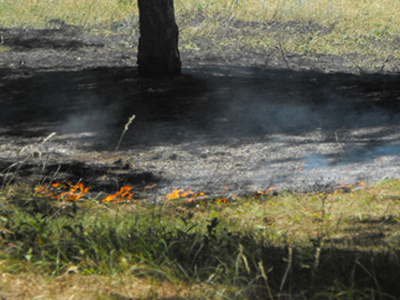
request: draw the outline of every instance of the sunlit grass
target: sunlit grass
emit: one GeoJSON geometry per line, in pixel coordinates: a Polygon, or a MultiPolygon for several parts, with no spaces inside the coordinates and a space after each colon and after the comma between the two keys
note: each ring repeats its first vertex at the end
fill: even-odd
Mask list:
{"type": "Polygon", "coordinates": [[[400,34],[400,23],[395,20],[400,20],[400,2],[394,1],[348,1],[344,0],[298,1],[225,1],[187,1],[181,0],[176,2],[178,19],[181,27],[182,39],[182,48],[197,49],[219,55],[223,55],[228,50],[238,53],[245,49],[257,52],[268,57],[271,53],[278,54],[282,49],[285,53],[310,54],[317,53],[339,55],[346,59],[346,55],[356,53],[364,58],[357,59],[350,58],[347,64],[367,70],[381,69],[383,60],[394,59],[387,67],[395,67],[396,60],[400,58],[400,49],[397,42],[400,34]],[[235,24],[239,20],[252,23],[235,24]],[[211,44],[205,45],[204,40],[209,40],[211,44]]]}
{"type": "Polygon", "coordinates": [[[63,1],[41,0],[15,0],[9,1],[5,0],[0,2],[0,23],[2,27],[26,27],[43,28],[48,26],[48,21],[52,19],[59,19],[69,24],[81,26],[88,29],[105,28],[110,27],[114,21],[122,22],[136,14],[137,16],[137,8],[136,1],[132,0],[120,0],[116,1],[110,0],[106,1],[90,0],[67,0],[63,1]]]}
{"type": "MultiPolygon", "coordinates": [[[[101,276],[121,275],[124,282],[131,282],[136,277],[141,277],[139,285],[148,287],[141,295],[146,296],[159,291],[160,281],[169,285],[168,290],[176,294],[193,294],[192,287],[198,285],[196,295],[213,298],[218,290],[226,298],[238,297],[252,299],[262,289],[266,292],[276,293],[287,265],[285,261],[293,259],[293,270],[311,278],[314,271],[324,272],[323,276],[337,282],[328,289],[322,282],[313,287],[312,293],[323,293],[332,297],[337,293],[354,293],[358,295],[380,295],[379,286],[366,290],[353,278],[338,278],[343,263],[349,269],[363,266],[368,271],[365,279],[372,280],[368,263],[369,256],[393,258],[393,264],[398,262],[397,251],[399,247],[398,232],[400,221],[400,181],[386,180],[371,186],[359,185],[342,188],[333,193],[310,193],[306,194],[281,191],[277,196],[257,194],[256,198],[251,197],[230,203],[181,203],[179,199],[167,197],[165,201],[157,205],[138,203],[123,204],[99,203],[95,200],[85,199],[79,202],[35,196],[34,187],[27,185],[10,185],[0,192],[0,200],[3,204],[0,211],[0,269],[9,274],[5,281],[10,286],[10,280],[30,281],[33,274],[41,274],[42,285],[48,285],[51,280],[55,286],[59,285],[58,279],[45,276],[69,276],[96,275],[91,280],[96,281],[97,289],[105,297],[116,290],[115,286],[121,283],[100,282],[101,276]],[[329,255],[345,249],[343,258],[329,255]],[[325,256],[317,258],[316,251],[322,251],[325,256]],[[289,249],[294,249],[295,257],[290,258],[289,249]],[[321,264],[321,270],[314,266],[321,264]]],[[[74,284],[84,294],[89,291],[70,277],[66,277],[67,283],[74,284]]],[[[36,293],[46,294],[45,289],[37,289],[36,293]]],[[[129,287],[123,294],[134,293],[129,287]]],[[[299,283],[287,278],[291,285],[299,283]]]]}
{"type": "MultiPolygon", "coordinates": [[[[292,0],[280,0],[276,1],[268,0],[232,0],[228,1],[222,0],[175,0],[176,15],[195,16],[201,16],[208,23],[214,20],[230,17],[247,21],[256,21],[265,22],[276,21],[285,22],[294,20],[308,22],[316,22],[325,26],[336,24],[348,34],[353,34],[359,31],[382,34],[388,31],[398,35],[400,26],[397,21],[400,16],[400,3],[391,0],[367,1],[333,0],[306,1],[292,0]]],[[[137,0],[67,0],[63,1],[41,0],[15,0],[11,1],[5,0],[0,2],[0,13],[2,26],[11,27],[28,25],[29,26],[44,26],[47,20],[54,18],[58,18],[75,25],[79,25],[91,27],[100,24],[110,24],[114,21],[122,21],[133,14],[137,14],[137,0]]]]}
{"type": "MultiPolygon", "coordinates": [[[[235,51],[244,47],[262,52],[267,48],[282,47],[284,51],[299,53],[322,53],[342,55],[355,52],[361,54],[374,56],[380,59],[391,57],[400,58],[400,49],[392,42],[400,36],[400,2],[388,0],[370,1],[328,0],[311,1],[289,0],[255,0],[251,1],[243,0],[175,0],[177,20],[181,31],[181,45],[183,49],[198,50],[220,53],[229,49],[235,51]],[[266,26],[258,27],[250,24],[234,25],[237,20],[248,22],[262,22],[266,26]],[[311,25],[297,31],[299,24],[318,24],[318,28],[311,25]],[[208,45],[196,43],[196,40],[216,41],[208,45]],[[288,22],[301,22],[295,26],[286,26],[288,22]]],[[[104,32],[111,29],[120,28],[127,29],[138,26],[138,9],[136,0],[68,0],[64,1],[38,0],[14,0],[0,2],[0,18],[2,27],[48,27],[50,19],[59,19],[69,24],[80,26],[88,30],[104,32]]]]}

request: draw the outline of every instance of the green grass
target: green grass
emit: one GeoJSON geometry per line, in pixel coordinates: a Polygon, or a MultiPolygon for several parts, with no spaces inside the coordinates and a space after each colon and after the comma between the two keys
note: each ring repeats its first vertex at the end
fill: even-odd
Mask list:
{"type": "Polygon", "coordinates": [[[400,186],[399,181],[384,181],[374,186],[361,188],[351,193],[340,192],[333,194],[302,194],[283,192],[278,196],[243,200],[236,203],[225,204],[219,203],[190,205],[169,200],[159,205],[141,204],[102,204],[90,199],[79,202],[67,202],[35,196],[32,188],[25,186],[10,186],[1,192],[1,201],[5,203],[0,216],[0,266],[3,272],[10,274],[43,274],[47,279],[70,273],[108,278],[112,276],[150,280],[155,292],[159,283],[167,283],[172,287],[181,286],[181,292],[190,290],[189,285],[202,286],[198,294],[201,299],[205,292],[212,296],[219,290],[219,299],[264,299],[266,294],[277,295],[281,292],[291,296],[302,295],[302,299],[312,299],[320,294],[327,299],[343,299],[351,295],[360,299],[381,298],[391,294],[400,263],[398,234],[400,210],[399,206],[400,186]]]}
{"type": "MultiPolygon", "coordinates": [[[[191,50],[211,53],[217,56],[228,52],[237,53],[244,50],[251,50],[269,56],[281,49],[286,53],[311,54],[319,53],[339,55],[345,57],[357,53],[360,58],[348,57],[348,63],[369,70],[380,69],[385,61],[389,60],[384,67],[394,68],[400,56],[399,38],[400,34],[400,5],[399,1],[383,0],[374,1],[326,0],[313,1],[283,0],[278,1],[266,0],[231,0],[227,1],[219,0],[208,1],[200,0],[175,0],[176,14],[181,36],[180,42],[182,50],[191,50]]],[[[69,24],[80,26],[94,33],[108,33],[112,31],[138,31],[138,9],[136,0],[68,0],[64,1],[38,0],[17,0],[9,1],[5,0],[0,3],[0,18],[2,27],[51,28],[51,19],[60,19],[69,24]]]]}

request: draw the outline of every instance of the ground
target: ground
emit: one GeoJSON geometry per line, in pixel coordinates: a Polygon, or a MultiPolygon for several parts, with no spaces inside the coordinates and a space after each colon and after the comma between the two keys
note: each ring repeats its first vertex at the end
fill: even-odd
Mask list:
{"type": "Polygon", "coordinates": [[[0,156],[1,178],[4,183],[18,179],[57,181],[81,181],[93,188],[92,193],[117,191],[123,184],[132,184],[139,193],[148,184],[158,183],[158,188],[152,197],[157,200],[176,188],[217,193],[244,194],[277,186],[283,189],[307,190],[324,189],[330,186],[365,181],[372,183],[382,178],[400,178],[398,156],[400,144],[398,108],[400,95],[398,69],[385,67],[367,72],[349,64],[349,58],[363,59],[356,54],[341,57],[332,55],[283,53],[278,48],[275,56],[248,50],[219,52],[196,50],[181,50],[183,75],[175,78],[138,79],[136,63],[137,37],[126,34],[95,35],[65,24],[52,29],[0,29],[3,47],[0,57],[0,100],[2,109],[0,113],[0,156]],[[137,116],[124,132],[125,125],[132,115],[137,116]]]}

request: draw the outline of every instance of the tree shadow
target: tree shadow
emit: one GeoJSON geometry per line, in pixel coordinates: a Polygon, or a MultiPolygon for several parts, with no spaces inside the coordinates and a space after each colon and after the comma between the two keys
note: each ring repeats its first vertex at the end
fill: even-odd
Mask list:
{"type": "Polygon", "coordinates": [[[2,109],[0,113],[0,125],[3,136],[11,136],[21,138],[45,136],[52,132],[70,135],[86,132],[99,133],[91,138],[86,136],[86,149],[113,151],[130,116],[137,116],[121,142],[120,151],[163,144],[199,143],[203,145],[220,145],[233,146],[246,143],[261,142],[275,143],[283,137],[305,137],[300,140],[293,141],[292,145],[334,143],[340,146],[337,152],[327,155],[339,162],[356,161],[362,157],[367,158],[400,154],[400,138],[397,133],[400,120],[398,113],[400,102],[399,76],[378,74],[356,75],[342,73],[328,74],[310,71],[270,70],[264,68],[211,65],[206,65],[184,69],[181,77],[154,79],[138,79],[136,68],[101,68],[72,71],[51,71],[28,69],[0,69],[1,84],[0,99],[2,109]]]}
{"type": "Polygon", "coordinates": [[[18,30],[7,28],[0,28],[0,34],[3,36],[2,43],[8,47],[11,47],[15,51],[27,51],[36,49],[70,50],[77,50],[84,47],[105,47],[104,43],[97,41],[86,41],[80,37],[81,35],[81,29],[78,27],[73,25],[69,25],[59,20],[49,20],[54,22],[48,23],[55,28],[40,29],[18,30]]]}

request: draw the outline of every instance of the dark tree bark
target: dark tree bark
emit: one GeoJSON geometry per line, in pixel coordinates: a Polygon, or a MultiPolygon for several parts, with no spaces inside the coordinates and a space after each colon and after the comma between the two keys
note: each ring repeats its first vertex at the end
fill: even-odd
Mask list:
{"type": "Polygon", "coordinates": [[[139,20],[140,24],[140,34],[138,54],[139,76],[145,77],[169,75],[179,75],[181,72],[181,67],[180,54],[178,48],[178,36],[179,34],[178,27],[175,21],[174,6],[173,0],[138,0],[139,12],[140,16],[139,20]]]}

